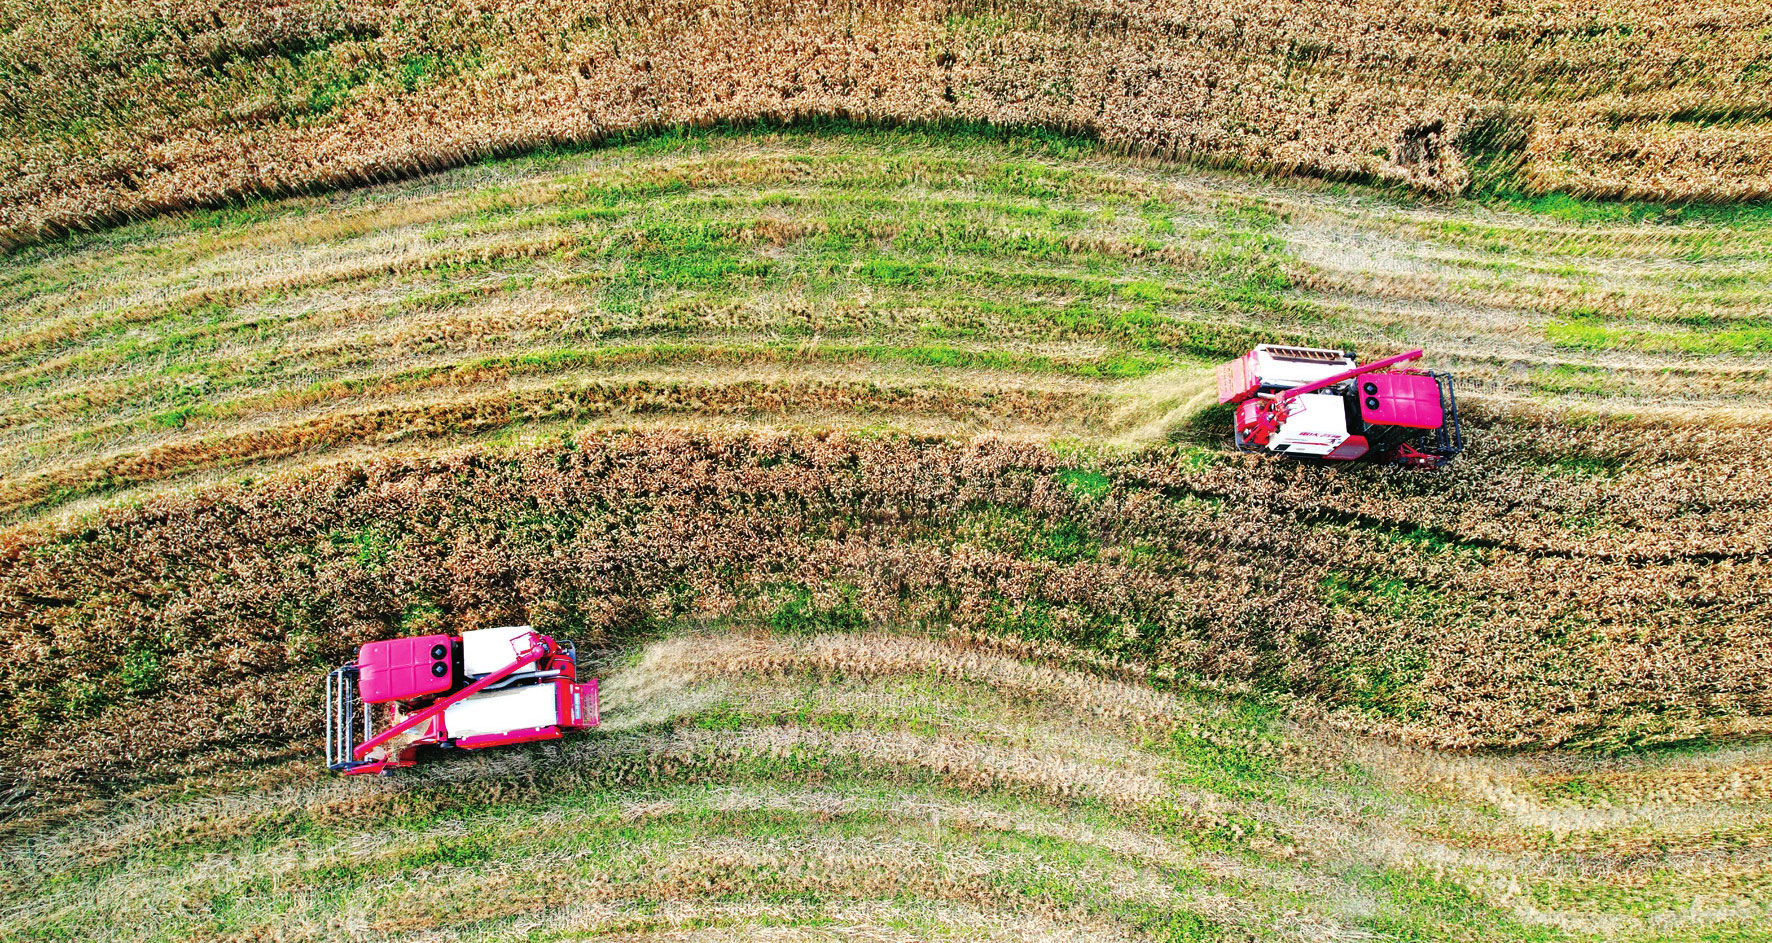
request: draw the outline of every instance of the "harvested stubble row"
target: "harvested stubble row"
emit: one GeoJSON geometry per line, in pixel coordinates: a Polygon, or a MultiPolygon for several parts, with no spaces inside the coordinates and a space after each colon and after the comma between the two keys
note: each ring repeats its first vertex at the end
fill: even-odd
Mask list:
{"type": "Polygon", "coordinates": [[[316,452],[423,447],[465,436],[535,435],[534,422],[892,427],[918,433],[1038,435],[1144,442],[1173,434],[1193,403],[1211,399],[1209,366],[1262,342],[1304,343],[1386,353],[1418,346],[1458,378],[1461,399],[1502,413],[1516,401],[1732,422],[1772,392],[1763,361],[1772,339],[1764,314],[1772,246],[1763,211],[1689,207],[1641,220],[1630,207],[1581,203],[1571,219],[1467,203],[1448,208],[1400,205],[1366,189],[1268,184],[1126,160],[1074,142],[850,131],[714,133],[640,141],[587,153],[485,165],[351,194],[257,202],[236,212],[161,219],[9,255],[0,271],[0,517],[13,520],[200,478],[314,460],[316,452]]]}
{"type": "Polygon", "coordinates": [[[595,645],[679,619],[759,612],[782,626],[886,624],[1061,644],[1113,664],[1154,666],[1160,677],[1266,692],[1338,723],[1442,747],[1646,743],[1763,731],[1772,703],[1772,556],[1762,435],[1592,425],[1595,446],[1649,442],[1610,475],[1565,474],[1534,432],[1496,424],[1447,475],[1422,477],[1384,469],[1322,470],[1175,448],[1086,462],[1031,444],[830,436],[582,435],[567,446],[377,461],[107,511],[86,521],[9,530],[0,560],[0,700],[5,709],[7,765],[29,790],[74,793],[152,775],[304,749],[317,730],[313,677],[364,641],[440,623],[464,627],[528,619],[595,645]],[[1717,454],[1737,456],[1710,472],[1732,487],[1712,488],[1690,474],[1717,454]]]}
{"type": "Polygon", "coordinates": [[[171,9],[140,0],[46,10],[28,0],[7,0],[0,22],[34,24],[0,33],[0,73],[9,76],[0,130],[0,239],[14,243],[81,226],[259,192],[330,188],[466,162],[480,156],[667,126],[834,117],[869,122],[967,122],[1086,131],[1127,150],[1290,171],[1402,182],[1437,192],[1456,191],[1484,172],[1536,190],[1678,199],[1750,199],[1772,193],[1772,134],[1767,130],[1771,11],[1753,0],[1621,0],[1566,6],[1529,2],[1177,0],[1018,0],[634,2],[630,0],[524,0],[487,6],[427,0],[350,7],[318,2],[190,3],[171,9]]]}

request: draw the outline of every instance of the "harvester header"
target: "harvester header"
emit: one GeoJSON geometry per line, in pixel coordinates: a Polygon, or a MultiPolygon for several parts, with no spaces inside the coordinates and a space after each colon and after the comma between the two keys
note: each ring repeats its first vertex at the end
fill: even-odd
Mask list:
{"type": "Polygon", "coordinates": [[[599,721],[597,680],[577,681],[576,649],[522,625],[370,642],[360,647],[356,661],[330,672],[326,681],[326,763],[331,770],[348,774],[376,773],[413,765],[423,747],[472,749],[561,738],[567,730],[597,726],[599,721]]]}
{"type": "Polygon", "coordinates": [[[1373,461],[1415,468],[1440,468],[1462,451],[1463,441],[1451,377],[1443,373],[1392,369],[1421,358],[1423,351],[1418,349],[1361,366],[1352,351],[1261,344],[1247,354],[1217,368],[1219,403],[1235,405],[1235,441],[1238,449],[1330,461],[1373,461]]]}

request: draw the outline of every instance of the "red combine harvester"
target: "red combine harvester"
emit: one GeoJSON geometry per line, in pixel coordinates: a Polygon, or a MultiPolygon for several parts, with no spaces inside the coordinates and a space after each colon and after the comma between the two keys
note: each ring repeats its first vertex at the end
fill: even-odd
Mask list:
{"type": "Polygon", "coordinates": [[[1359,367],[1354,352],[1261,344],[1247,354],[1216,369],[1220,404],[1235,404],[1235,441],[1238,449],[1335,461],[1367,460],[1418,468],[1440,468],[1463,450],[1463,442],[1451,377],[1440,373],[1390,369],[1423,356],[1419,349],[1359,367]]]}
{"type": "Polygon", "coordinates": [[[369,774],[413,765],[420,746],[472,749],[560,738],[565,730],[593,727],[599,723],[597,680],[577,681],[575,648],[521,626],[393,639],[361,645],[356,661],[329,673],[326,684],[327,766],[345,774],[369,774]]]}

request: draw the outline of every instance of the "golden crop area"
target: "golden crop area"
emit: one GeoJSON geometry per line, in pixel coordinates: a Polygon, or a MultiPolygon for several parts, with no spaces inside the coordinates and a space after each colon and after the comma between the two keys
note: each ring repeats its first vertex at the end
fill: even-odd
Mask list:
{"type": "Polygon", "coordinates": [[[1772,9],[1759,0],[1615,0],[1557,4],[1534,0],[893,0],[721,0],[712,3],[617,0],[398,0],[394,2],[121,0],[62,5],[9,0],[0,4],[0,236],[7,242],[250,194],[312,191],[395,177],[548,144],[595,141],[658,127],[833,118],[869,123],[983,124],[1088,133],[1127,152],[1456,192],[1472,186],[1677,200],[1734,200],[1772,197],[1772,9]]]}
{"type": "MultiPolygon", "coordinates": [[[[1756,940],[1772,928],[1772,418],[1772,214],[1764,204],[1679,205],[1488,192],[1464,199],[1335,180],[1250,178],[1048,132],[836,127],[672,132],[464,166],[354,189],[244,200],[10,248],[0,272],[0,939],[1756,940]],[[555,743],[443,757],[385,779],[335,777],[319,769],[322,676],[371,639],[519,622],[574,640],[604,685],[604,728],[555,743]],[[1418,347],[1455,377],[1470,448],[1442,472],[1300,464],[1232,450],[1211,367],[1265,340],[1358,348],[1365,360],[1418,347]]],[[[687,49],[734,12],[711,6],[702,20],[656,8],[687,49]]],[[[336,120],[392,105],[368,79],[341,94],[336,120]]],[[[969,12],[1011,35],[1022,8],[969,12]]],[[[513,12],[490,6],[458,29],[489,30],[513,12]]]]}

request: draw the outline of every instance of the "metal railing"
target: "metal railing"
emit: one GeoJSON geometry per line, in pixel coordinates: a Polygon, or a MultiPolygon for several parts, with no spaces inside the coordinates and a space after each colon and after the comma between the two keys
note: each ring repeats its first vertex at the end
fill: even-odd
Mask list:
{"type": "Polygon", "coordinates": [[[1264,350],[1272,357],[1297,361],[1321,363],[1337,363],[1352,357],[1346,351],[1275,345],[1260,345],[1260,349],[1264,350]]]}
{"type": "Polygon", "coordinates": [[[326,765],[334,771],[344,771],[363,764],[353,756],[356,745],[372,738],[371,711],[360,699],[358,687],[359,669],[354,665],[336,669],[327,675],[325,692],[326,704],[326,765]],[[361,716],[361,738],[358,737],[358,717],[361,716]]]}
{"type": "Polygon", "coordinates": [[[1452,376],[1444,373],[1431,372],[1427,375],[1435,378],[1441,389],[1443,418],[1439,442],[1443,454],[1449,459],[1461,453],[1465,445],[1452,376]]]}

